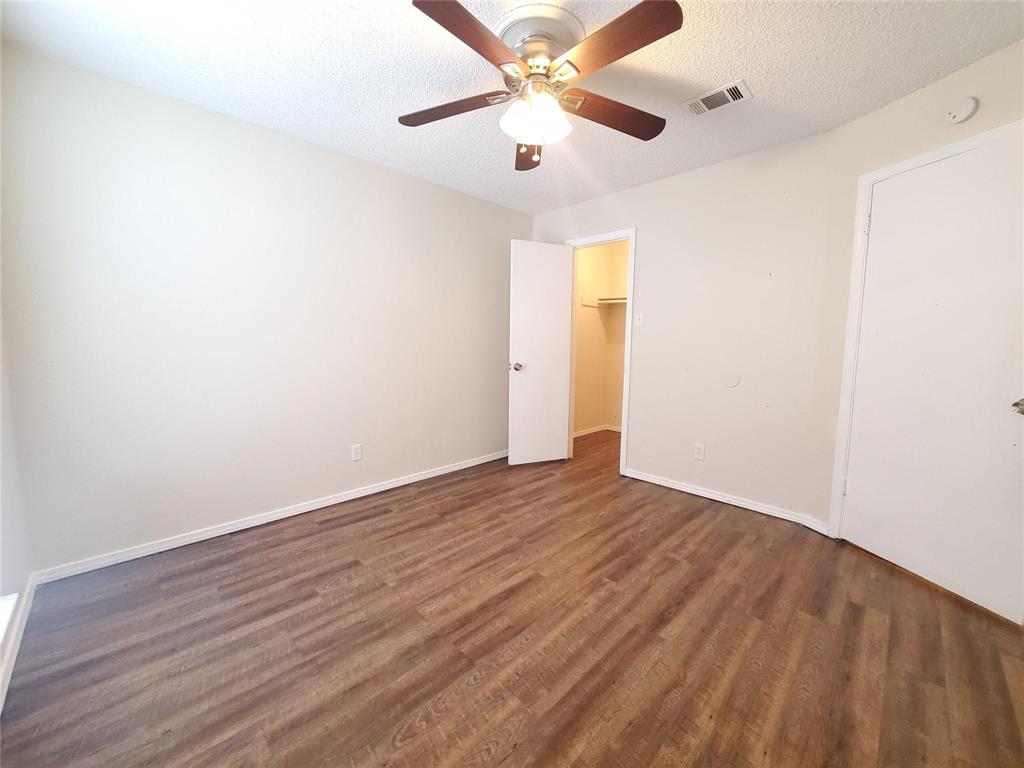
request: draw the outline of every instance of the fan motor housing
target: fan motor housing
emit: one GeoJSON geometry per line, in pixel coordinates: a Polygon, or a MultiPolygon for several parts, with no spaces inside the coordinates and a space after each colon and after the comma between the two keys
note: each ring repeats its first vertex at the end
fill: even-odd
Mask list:
{"type": "Polygon", "coordinates": [[[527,63],[532,59],[550,62],[582,41],[586,35],[583,25],[576,16],[559,7],[545,3],[532,3],[514,9],[499,20],[493,32],[527,63]]]}

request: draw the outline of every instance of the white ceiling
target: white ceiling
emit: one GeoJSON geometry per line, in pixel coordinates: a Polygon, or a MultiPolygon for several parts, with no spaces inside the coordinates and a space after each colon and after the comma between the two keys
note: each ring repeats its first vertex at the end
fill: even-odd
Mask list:
{"type": "MultiPolygon", "coordinates": [[[[835,127],[900,97],[1024,36],[1024,5],[1016,2],[827,2],[684,3],[684,29],[582,81],[580,86],[666,117],[669,123],[662,135],[647,144],[576,117],[571,137],[545,151],[541,168],[521,174],[513,170],[514,144],[497,128],[503,105],[417,128],[399,126],[398,115],[501,87],[500,73],[404,0],[277,2],[210,0],[203,2],[122,0],[95,4],[3,2],[3,37],[58,58],[207,108],[286,132],[507,206],[531,212],[573,203],[835,127]],[[687,100],[742,77],[749,84],[755,99],[694,119],[684,105],[687,100]]],[[[557,3],[574,13],[591,33],[635,4],[627,0],[565,0],[557,3]]],[[[488,27],[521,2],[470,0],[466,4],[488,27]]]]}

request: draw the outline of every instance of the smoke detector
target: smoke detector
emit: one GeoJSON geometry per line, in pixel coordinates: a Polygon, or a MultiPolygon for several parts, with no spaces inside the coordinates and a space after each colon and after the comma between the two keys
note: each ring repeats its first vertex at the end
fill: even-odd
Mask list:
{"type": "Polygon", "coordinates": [[[945,114],[945,119],[949,122],[955,124],[961,123],[969,119],[976,112],[978,105],[977,99],[970,97],[963,97],[950,103],[945,114]]]}

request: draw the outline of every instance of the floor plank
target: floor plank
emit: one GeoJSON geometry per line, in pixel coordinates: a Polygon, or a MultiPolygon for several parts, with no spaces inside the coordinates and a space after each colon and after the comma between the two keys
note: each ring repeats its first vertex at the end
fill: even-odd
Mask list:
{"type": "Polygon", "coordinates": [[[568,768],[611,766],[985,766],[1024,766],[1024,644],[1020,629],[856,548],[827,539],[797,525],[617,475],[618,435],[598,433],[579,439],[572,461],[512,467],[496,462],[43,586],[37,592],[0,724],[0,760],[5,768],[65,766],[407,766],[564,766],[568,768]]]}

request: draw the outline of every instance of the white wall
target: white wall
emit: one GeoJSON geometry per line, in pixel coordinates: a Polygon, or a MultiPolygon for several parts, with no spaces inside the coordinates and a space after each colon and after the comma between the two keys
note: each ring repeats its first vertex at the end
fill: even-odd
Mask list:
{"type": "Polygon", "coordinates": [[[627,466],[632,470],[748,500],[823,522],[827,519],[846,313],[858,175],[1022,117],[1024,50],[1020,42],[837,130],[540,215],[534,218],[534,239],[556,242],[636,225],[635,310],[644,314],[644,327],[632,329],[632,342],[627,466]],[[965,95],[978,96],[981,109],[969,122],[953,126],[942,119],[948,99],[965,95]],[[706,443],[706,461],[693,459],[693,444],[706,443]]]}
{"type": "Polygon", "coordinates": [[[3,50],[3,309],[11,392],[34,569],[50,567],[503,450],[506,446],[509,240],[529,237],[531,217],[282,135],[7,47],[3,50]],[[348,448],[362,442],[365,460],[352,464],[348,448]]]}
{"type": "Polygon", "coordinates": [[[574,256],[575,268],[573,322],[573,387],[573,432],[580,432],[602,427],[620,428],[623,381],[625,316],[625,304],[594,306],[599,297],[626,296],[629,240],[576,248],[574,256]]]}

